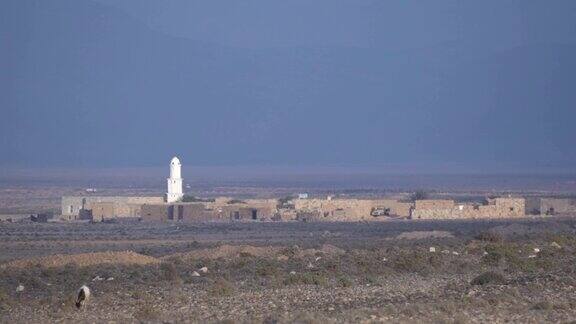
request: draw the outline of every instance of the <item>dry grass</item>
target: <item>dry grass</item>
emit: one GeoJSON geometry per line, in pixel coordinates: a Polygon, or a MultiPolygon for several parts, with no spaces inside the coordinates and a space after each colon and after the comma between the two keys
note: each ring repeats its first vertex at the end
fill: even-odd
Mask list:
{"type": "Polygon", "coordinates": [[[233,284],[227,280],[223,278],[216,278],[211,284],[208,290],[210,296],[215,297],[224,297],[232,295],[235,289],[233,284]]]}
{"type": "MultiPolygon", "coordinates": [[[[11,270],[0,270],[0,312],[18,304],[23,295],[34,305],[64,319],[73,317],[76,311],[67,301],[79,286],[86,283],[95,288],[96,301],[105,307],[117,305],[119,300],[132,307],[127,315],[145,323],[179,319],[170,318],[169,312],[196,306],[195,311],[206,312],[197,305],[207,306],[214,313],[219,313],[222,307],[237,310],[246,309],[239,301],[254,298],[252,309],[241,318],[276,321],[308,320],[322,322],[342,316],[352,322],[367,318],[362,307],[373,307],[376,322],[422,320],[449,322],[463,311],[505,309],[516,302],[523,303],[522,310],[534,309],[527,313],[546,314],[560,311],[559,304],[565,312],[572,308],[569,300],[555,301],[551,308],[539,282],[547,282],[563,274],[566,285],[575,285],[572,266],[576,258],[574,239],[561,235],[536,241],[496,241],[489,239],[443,243],[439,241],[421,241],[408,245],[340,249],[335,246],[302,249],[292,245],[270,249],[224,249],[212,248],[202,250],[195,246],[192,251],[170,255],[159,263],[147,264],[99,264],[82,267],[71,264],[59,267],[32,265],[11,270]],[[20,296],[14,291],[19,282],[27,288],[20,296]],[[286,295],[290,291],[306,294],[307,299],[286,295]],[[293,313],[294,306],[310,316],[299,317],[293,313]],[[528,258],[536,245],[542,250],[536,257],[528,258]],[[207,251],[225,251],[218,257],[209,256],[207,251]],[[192,274],[207,266],[209,271],[198,276],[192,274]],[[464,242],[473,242],[474,249],[463,249],[464,242]],[[97,276],[115,281],[91,281],[97,276]],[[267,308],[270,301],[278,304],[279,308],[267,308]],[[436,246],[436,254],[429,251],[429,246],[436,246]],[[551,246],[552,238],[561,248],[551,246]],[[400,282],[399,286],[390,284],[395,281],[400,282]],[[325,300],[316,302],[320,295],[325,300]],[[470,281],[478,272],[482,274],[470,281]],[[337,309],[328,312],[333,305],[337,309]],[[513,292],[510,287],[520,288],[513,292]],[[283,317],[286,311],[291,316],[283,317]]],[[[230,313],[208,318],[212,321],[230,317],[230,313]]]]}
{"type": "Polygon", "coordinates": [[[62,267],[71,264],[82,267],[104,264],[153,264],[161,262],[158,259],[130,251],[125,251],[123,252],[102,252],[75,254],[60,254],[42,257],[18,260],[3,264],[0,268],[4,269],[11,268],[24,268],[32,266],[51,267],[62,267]]]}

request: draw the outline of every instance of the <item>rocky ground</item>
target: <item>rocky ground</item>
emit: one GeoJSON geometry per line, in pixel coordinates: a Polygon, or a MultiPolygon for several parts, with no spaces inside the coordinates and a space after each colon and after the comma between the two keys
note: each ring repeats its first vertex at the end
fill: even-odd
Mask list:
{"type": "Polygon", "coordinates": [[[398,222],[371,224],[206,224],[183,226],[128,224],[95,224],[69,225],[47,224],[0,224],[0,245],[3,262],[0,266],[0,322],[259,322],[263,323],[288,322],[310,323],[341,322],[483,323],[515,322],[520,323],[573,322],[576,318],[576,220],[569,218],[550,218],[519,221],[475,222],[398,222]],[[92,289],[91,299],[86,308],[78,311],[74,305],[75,292],[84,283],[92,289]],[[119,250],[130,246],[134,252],[97,254],[92,252],[119,250]],[[50,256],[59,253],[81,255],[50,256]]]}

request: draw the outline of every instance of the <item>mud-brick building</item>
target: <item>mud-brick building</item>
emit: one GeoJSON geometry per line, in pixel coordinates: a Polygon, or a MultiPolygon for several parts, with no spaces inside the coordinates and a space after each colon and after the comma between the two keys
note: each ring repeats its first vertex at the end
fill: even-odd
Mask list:
{"type": "Polygon", "coordinates": [[[525,202],[524,198],[497,198],[493,199],[488,199],[487,203],[482,205],[478,204],[458,204],[452,200],[419,200],[415,202],[415,207],[411,213],[411,219],[467,219],[490,218],[512,218],[525,216],[525,202]]]}
{"type": "MultiPolygon", "coordinates": [[[[114,218],[116,214],[115,206],[115,202],[96,202],[91,204],[91,208],[89,214],[91,215],[89,216],[90,220],[99,222],[107,219],[114,218]]],[[[81,213],[81,218],[89,218],[82,215],[85,213],[81,213]]]]}
{"type": "Polygon", "coordinates": [[[142,204],[163,203],[164,197],[131,197],[109,196],[63,196],[61,202],[61,214],[63,219],[70,220],[85,219],[99,221],[119,217],[140,217],[140,212],[142,204]]]}
{"type": "Polygon", "coordinates": [[[576,215],[576,199],[566,198],[549,198],[531,197],[527,199],[527,210],[530,214],[535,215],[576,215]]]}
{"type": "Polygon", "coordinates": [[[294,208],[300,216],[296,218],[309,221],[371,221],[388,219],[391,217],[409,217],[413,205],[411,203],[388,199],[327,199],[297,199],[293,201],[294,208]]]}
{"type": "Polygon", "coordinates": [[[168,204],[146,204],[142,206],[141,217],[142,221],[161,222],[196,222],[219,221],[251,221],[268,220],[273,218],[278,210],[276,208],[277,200],[245,200],[247,201],[218,199],[214,202],[178,203],[168,204]]]}
{"type": "Polygon", "coordinates": [[[569,199],[547,198],[542,198],[540,201],[540,213],[543,215],[571,214],[576,214],[576,199],[569,199]]]}
{"type": "Polygon", "coordinates": [[[141,220],[149,222],[197,222],[214,221],[220,219],[218,213],[211,209],[208,209],[204,203],[174,203],[170,204],[146,204],[141,206],[141,220]]]}

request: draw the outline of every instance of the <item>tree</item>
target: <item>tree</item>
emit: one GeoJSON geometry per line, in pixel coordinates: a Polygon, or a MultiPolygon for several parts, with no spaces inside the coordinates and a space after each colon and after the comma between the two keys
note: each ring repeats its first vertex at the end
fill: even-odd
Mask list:
{"type": "Polygon", "coordinates": [[[426,191],[422,190],[416,190],[410,197],[411,201],[415,202],[417,200],[424,200],[429,198],[429,194],[426,191]]]}

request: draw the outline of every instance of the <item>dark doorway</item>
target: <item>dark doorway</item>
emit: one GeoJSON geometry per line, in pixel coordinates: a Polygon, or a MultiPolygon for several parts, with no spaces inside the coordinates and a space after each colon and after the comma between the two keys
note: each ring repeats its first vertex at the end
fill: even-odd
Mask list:
{"type": "Polygon", "coordinates": [[[252,220],[256,220],[258,219],[257,215],[257,211],[258,210],[254,209],[250,212],[252,212],[252,220]]]}
{"type": "Polygon", "coordinates": [[[172,205],[168,206],[168,220],[174,220],[174,207],[175,206],[172,205]]]}
{"type": "Polygon", "coordinates": [[[233,217],[235,220],[239,220],[240,219],[240,215],[239,211],[235,211],[234,210],[233,217]]]}
{"type": "Polygon", "coordinates": [[[183,220],[184,207],[183,205],[179,205],[178,208],[178,220],[183,220]]]}

